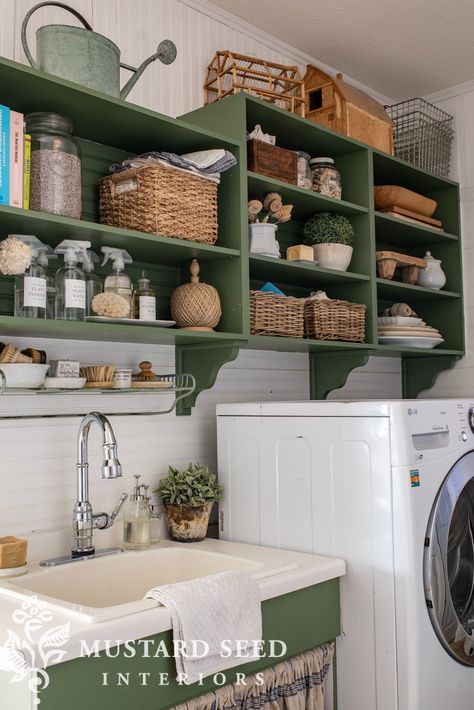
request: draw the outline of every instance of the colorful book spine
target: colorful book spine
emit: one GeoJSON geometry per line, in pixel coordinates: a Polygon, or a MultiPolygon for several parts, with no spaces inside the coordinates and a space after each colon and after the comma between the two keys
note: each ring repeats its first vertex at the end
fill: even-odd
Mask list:
{"type": "Polygon", "coordinates": [[[31,134],[24,134],[24,160],[23,183],[23,209],[29,209],[30,195],[30,183],[31,161],[31,134]]]}
{"type": "Polygon", "coordinates": [[[20,208],[23,206],[23,195],[24,151],[23,134],[24,118],[23,114],[10,110],[10,160],[9,179],[10,183],[9,190],[9,205],[20,208]]]}
{"type": "Polygon", "coordinates": [[[8,107],[0,105],[0,204],[9,205],[9,179],[10,147],[10,111],[8,107]]]}

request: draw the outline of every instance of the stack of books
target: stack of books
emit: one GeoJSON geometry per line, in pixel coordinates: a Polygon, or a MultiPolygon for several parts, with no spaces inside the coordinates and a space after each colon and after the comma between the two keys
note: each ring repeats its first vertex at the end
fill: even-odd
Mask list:
{"type": "Polygon", "coordinates": [[[29,209],[31,135],[25,134],[24,123],[24,115],[0,104],[0,205],[7,205],[20,208],[29,209]]]}

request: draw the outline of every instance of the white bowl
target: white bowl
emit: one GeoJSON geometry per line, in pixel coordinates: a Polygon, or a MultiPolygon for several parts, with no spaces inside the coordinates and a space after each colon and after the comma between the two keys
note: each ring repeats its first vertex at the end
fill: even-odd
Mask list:
{"type": "Polygon", "coordinates": [[[38,388],[42,386],[47,372],[50,366],[46,364],[18,363],[0,363],[0,370],[2,370],[6,379],[6,386],[9,388],[38,388]]]}

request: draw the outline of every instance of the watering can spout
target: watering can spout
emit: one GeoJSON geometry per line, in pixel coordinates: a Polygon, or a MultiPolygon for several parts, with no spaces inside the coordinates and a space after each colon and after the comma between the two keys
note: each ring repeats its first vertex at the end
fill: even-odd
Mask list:
{"type": "Polygon", "coordinates": [[[177,51],[175,44],[169,39],[161,41],[156,52],[142,62],[138,68],[122,63],[120,65],[121,67],[134,72],[120,92],[120,98],[125,99],[137,82],[149,64],[150,64],[158,59],[165,65],[171,64],[176,59],[177,51]]]}

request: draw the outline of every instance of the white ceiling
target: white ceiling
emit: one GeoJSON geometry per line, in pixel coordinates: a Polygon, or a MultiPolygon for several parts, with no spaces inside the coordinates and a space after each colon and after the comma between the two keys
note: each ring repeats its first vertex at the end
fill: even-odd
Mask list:
{"type": "Polygon", "coordinates": [[[236,15],[250,23],[387,96],[400,100],[429,94],[474,78],[474,0],[212,0],[213,4],[236,15]]]}

